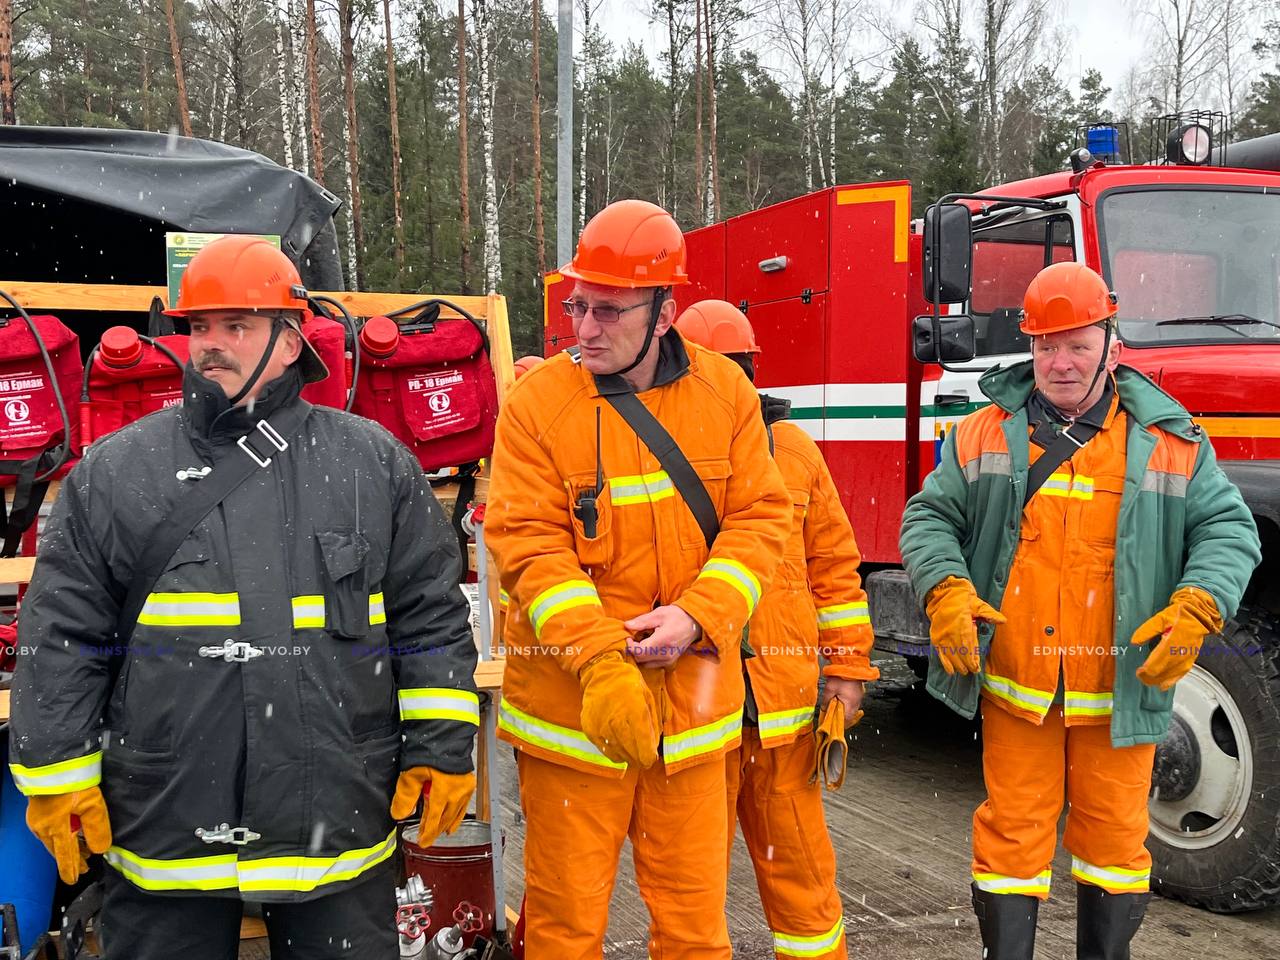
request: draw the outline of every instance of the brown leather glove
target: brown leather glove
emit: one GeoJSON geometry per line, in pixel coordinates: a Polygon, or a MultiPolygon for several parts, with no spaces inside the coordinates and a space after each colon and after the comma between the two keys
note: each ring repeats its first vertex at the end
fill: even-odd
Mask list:
{"type": "Polygon", "coordinates": [[[581,724],[586,737],[614,763],[633,763],[648,769],[657,759],[657,749],[662,730],[660,708],[640,669],[615,650],[600,655],[588,663],[579,674],[582,691],[581,724]]]}
{"type": "Polygon", "coordinates": [[[945,579],[931,590],[926,601],[926,611],[930,621],[931,641],[947,674],[974,674],[980,670],[979,644],[976,625],[979,620],[999,624],[1006,623],[1006,617],[980,599],[970,581],[952,576],[945,579]]]}
{"type": "Polygon", "coordinates": [[[1197,587],[1184,587],[1171,596],[1169,605],[1141,625],[1131,637],[1130,644],[1140,644],[1158,637],[1162,637],[1137,672],[1137,677],[1144,683],[1167,690],[1190,671],[1195,663],[1206,635],[1218,633],[1222,629],[1223,619],[1212,596],[1197,587]]]}
{"type": "Polygon", "coordinates": [[[64,794],[29,796],[26,818],[28,826],[55,858],[61,880],[68,885],[73,884],[88,869],[87,860],[81,849],[76,833],[72,831],[71,816],[78,816],[89,851],[96,854],[105,853],[111,845],[112,837],[106,805],[99,786],[94,786],[87,789],[64,794]]]}
{"type": "Polygon", "coordinates": [[[398,821],[412,814],[420,796],[424,798],[423,808],[419,825],[418,845],[423,848],[429,848],[442,832],[453,834],[464,819],[470,799],[476,788],[476,777],[474,773],[456,774],[447,773],[424,766],[410,768],[400,773],[391,807],[391,817],[398,821]]]}

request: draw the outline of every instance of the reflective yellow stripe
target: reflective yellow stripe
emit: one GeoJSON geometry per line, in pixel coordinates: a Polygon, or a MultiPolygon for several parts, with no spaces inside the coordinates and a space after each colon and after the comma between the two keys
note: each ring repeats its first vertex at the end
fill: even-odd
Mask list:
{"type": "Polygon", "coordinates": [[[796,709],[763,713],[759,714],[758,731],[762,741],[791,734],[813,723],[814,717],[814,707],[809,706],[796,709]]]}
{"type": "Polygon", "coordinates": [[[761,588],[758,578],[744,565],[736,561],[724,558],[714,558],[707,561],[699,574],[698,579],[707,578],[720,580],[727,583],[740,593],[747,602],[749,615],[753,611],[761,596],[761,588]]]}
{"type": "Polygon", "coordinates": [[[611,770],[627,770],[627,764],[614,762],[604,755],[583,732],[544,721],[516,708],[504,698],[499,706],[498,726],[516,738],[529,744],[611,770]]]}
{"type": "Polygon", "coordinates": [[[370,595],[370,606],[369,621],[370,625],[374,625],[385,624],[387,619],[385,611],[384,596],[381,592],[370,595]]]}
{"type": "Polygon", "coordinates": [[[499,600],[500,606],[504,609],[508,607],[510,602],[510,597],[506,590],[500,588],[499,593],[499,600]]]}
{"type": "Polygon", "coordinates": [[[835,950],[844,934],[844,922],[842,916],[831,929],[825,933],[815,936],[805,936],[773,931],[775,954],[798,957],[814,957],[835,950]]]}
{"type": "Polygon", "coordinates": [[[119,846],[111,846],[106,855],[107,862],[141,889],[156,891],[194,890],[207,891],[237,889],[243,892],[296,891],[306,892],[327,884],[353,879],[390,857],[395,851],[395,831],[383,841],[370,847],[344,852],[333,857],[289,856],[239,860],[235,853],[204,857],[167,860],[142,857],[119,846]]]}
{"type": "Polygon", "coordinates": [[[1110,692],[1096,693],[1091,693],[1067,690],[1064,695],[1064,712],[1066,716],[1107,716],[1111,714],[1113,709],[1113,698],[1110,692]]]}
{"type": "Polygon", "coordinates": [[[9,763],[9,769],[20,792],[25,795],[57,795],[87,789],[101,782],[102,750],[87,755],[37,767],[30,767],[15,763],[9,763]]]}
{"type": "Polygon", "coordinates": [[[1046,714],[1053,700],[1054,693],[1039,690],[1019,684],[1009,679],[992,674],[986,674],[982,682],[984,689],[995,696],[1023,709],[1036,713],[1042,716],[1046,714]]]}
{"type": "Polygon", "coordinates": [[[1150,888],[1150,871],[1111,866],[1104,867],[1091,864],[1077,857],[1073,857],[1072,874],[1074,878],[1111,890],[1119,890],[1129,892],[1144,892],[1150,888]]]}
{"type": "Polygon", "coordinates": [[[398,691],[398,697],[401,720],[454,720],[479,725],[479,702],[477,693],[451,688],[406,688],[398,691]]]}
{"type": "Polygon", "coordinates": [[[1094,481],[1092,477],[1080,475],[1073,476],[1066,473],[1054,473],[1044,482],[1039,492],[1046,496],[1078,499],[1085,500],[1092,500],[1094,493],[1094,481]]]}
{"type": "Polygon", "coordinates": [[[325,598],[321,595],[293,596],[292,601],[293,624],[294,628],[323,628],[325,624],[325,598]]]}
{"type": "Polygon", "coordinates": [[[137,621],[139,624],[157,626],[235,626],[241,623],[238,593],[219,594],[194,592],[176,593],[153,593],[148,595],[137,621]]]}
{"type": "Polygon", "coordinates": [[[665,764],[669,765],[698,756],[719,751],[740,735],[742,724],[742,712],[740,709],[732,714],[708,724],[665,737],[663,741],[663,755],[665,764]]]}
{"type": "Polygon", "coordinates": [[[864,602],[857,602],[817,608],[819,630],[828,630],[870,623],[868,603],[864,602]]]}
{"type": "Polygon", "coordinates": [[[974,884],[981,890],[992,893],[1033,895],[1049,893],[1051,882],[1051,870],[1047,870],[1034,877],[1028,878],[1021,878],[993,873],[972,873],[974,884]]]}
{"type": "Polygon", "coordinates": [[[534,628],[536,638],[540,638],[542,630],[548,620],[557,614],[573,608],[590,605],[602,606],[596,588],[589,580],[573,580],[556,585],[537,596],[529,607],[529,616],[534,628]]]}
{"type": "Polygon", "coordinates": [[[674,497],[675,491],[674,486],[665,469],[648,474],[609,478],[610,502],[615,506],[622,506],[656,502],[674,497]]]}

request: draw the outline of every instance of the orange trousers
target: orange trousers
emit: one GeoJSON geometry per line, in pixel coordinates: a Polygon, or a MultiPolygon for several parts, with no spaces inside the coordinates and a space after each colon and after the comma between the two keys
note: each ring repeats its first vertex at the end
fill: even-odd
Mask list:
{"type": "Polygon", "coordinates": [[[754,867],[765,916],[773,935],[775,956],[781,960],[846,960],[842,901],[836,889],[836,859],[825,821],[820,782],[809,783],[816,759],[815,733],[809,728],[794,743],[763,749],[756,728],[744,725],[742,746],[726,756],[726,778],[730,840],[735,819],[739,820],[754,867]]]}
{"type": "Polygon", "coordinates": [[[1059,819],[1065,797],[1069,806],[1063,843],[1071,855],[1075,880],[1095,885],[1111,893],[1133,893],[1149,891],[1151,857],[1144,844],[1148,834],[1148,802],[1155,745],[1112,748],[1109,724],[1064,726],[1062,706],[1051,707],[1042,725],[1038,726],[984,700],[982,705],[984,774],[988,795],[973,816],[973,880],[978,889],[1048,898],[1059,819]]]}
{"type": "Polygon", "coordinates": [[[717,759],[667,775],[660,761],[644,772],[632,767],[621,780],[587,774],[519,752],[518,761],[522,806],[527,823],[524,857],[526,883],[524,956],[529,960],[600,960],[608,924],[608,910],[624,838],[631,838],[636,880],[651,917],[647,955],[653,960],[732,960],[725,911],[729,830],[724,818],[724,765],[717,759]]]}

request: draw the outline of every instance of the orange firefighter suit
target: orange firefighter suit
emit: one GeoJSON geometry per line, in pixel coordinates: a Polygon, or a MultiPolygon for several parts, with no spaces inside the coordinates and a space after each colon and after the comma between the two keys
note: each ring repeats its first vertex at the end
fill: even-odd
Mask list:
{"type": "Polygon", "coordinates": [[[778,958],[845,958],[842,903],[835,886],[836,861],[824,816],[821,784],[814,779],[815,753],[814,710],[818,694],[819,654],[830,662],[822,670],[827,676],[870,681],[880,674],[868,659],[874,642],[866,599],[858,572],[860,557],[852,529],[828,469],[814,441],[797,425],[783,421],[772,424],[775,458],[792,500],[792,524],[781,564],[750,623],[750,640],[756,656],[745,661],[759,721],[745,726],[742,745],[726,756],[730,833],[736,815],[752,858],[763,906],[778,958]]]}
{"type": "Polygon", "coordinates": [[[756,393],[731,361],[685,342],[673,331],[663,338],[655,386],[637,395],[679,445],[703,481],[720,517],[720,531],[710,552],[696,520],[653,455],[603,396],[595,379],[568,354],[557,355],[523,376],[507,398],[498,423],[485,533],[510,599],[504,633],[508,656],[498,734],[517,748],[522,799],[526,817],[526,956],[562,959],[600,957],[607,925],[607,910],[622,841],[631,836],[640,888],[651,915],[650,956],[655,959],[731,956],[724,909],[728,842],[724,806],[724,755],[740,743],[744,689],[740,651],[742,629],[756,608],[781,553],[793,508],[770,457],[756,393]],[[664,604],[676,604],[701,625],[704,635],[668,670],[642,670],[662,709],[660,757],[648,770],[610,759],[584,731],[580,672],[604,653],[626,649],[624,621],[664,604]],[[590,530],[572,507],[588,488],[596,496],[596,529],[590,530]]]}

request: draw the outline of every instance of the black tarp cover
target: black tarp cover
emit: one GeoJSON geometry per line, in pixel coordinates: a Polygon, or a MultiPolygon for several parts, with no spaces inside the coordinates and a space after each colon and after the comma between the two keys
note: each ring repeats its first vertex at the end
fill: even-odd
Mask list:
{"type": "Polygon", "coordinates": [[[342,289],[342,278],[332,217],[342,202],[313,180],[253,152],[215,142],[142,131],[0,125],[0,277],[24,281],[165,284],[165,231],[280,234],[283,248],[299,266],[305,285],[316,290],[342,289]]]}

